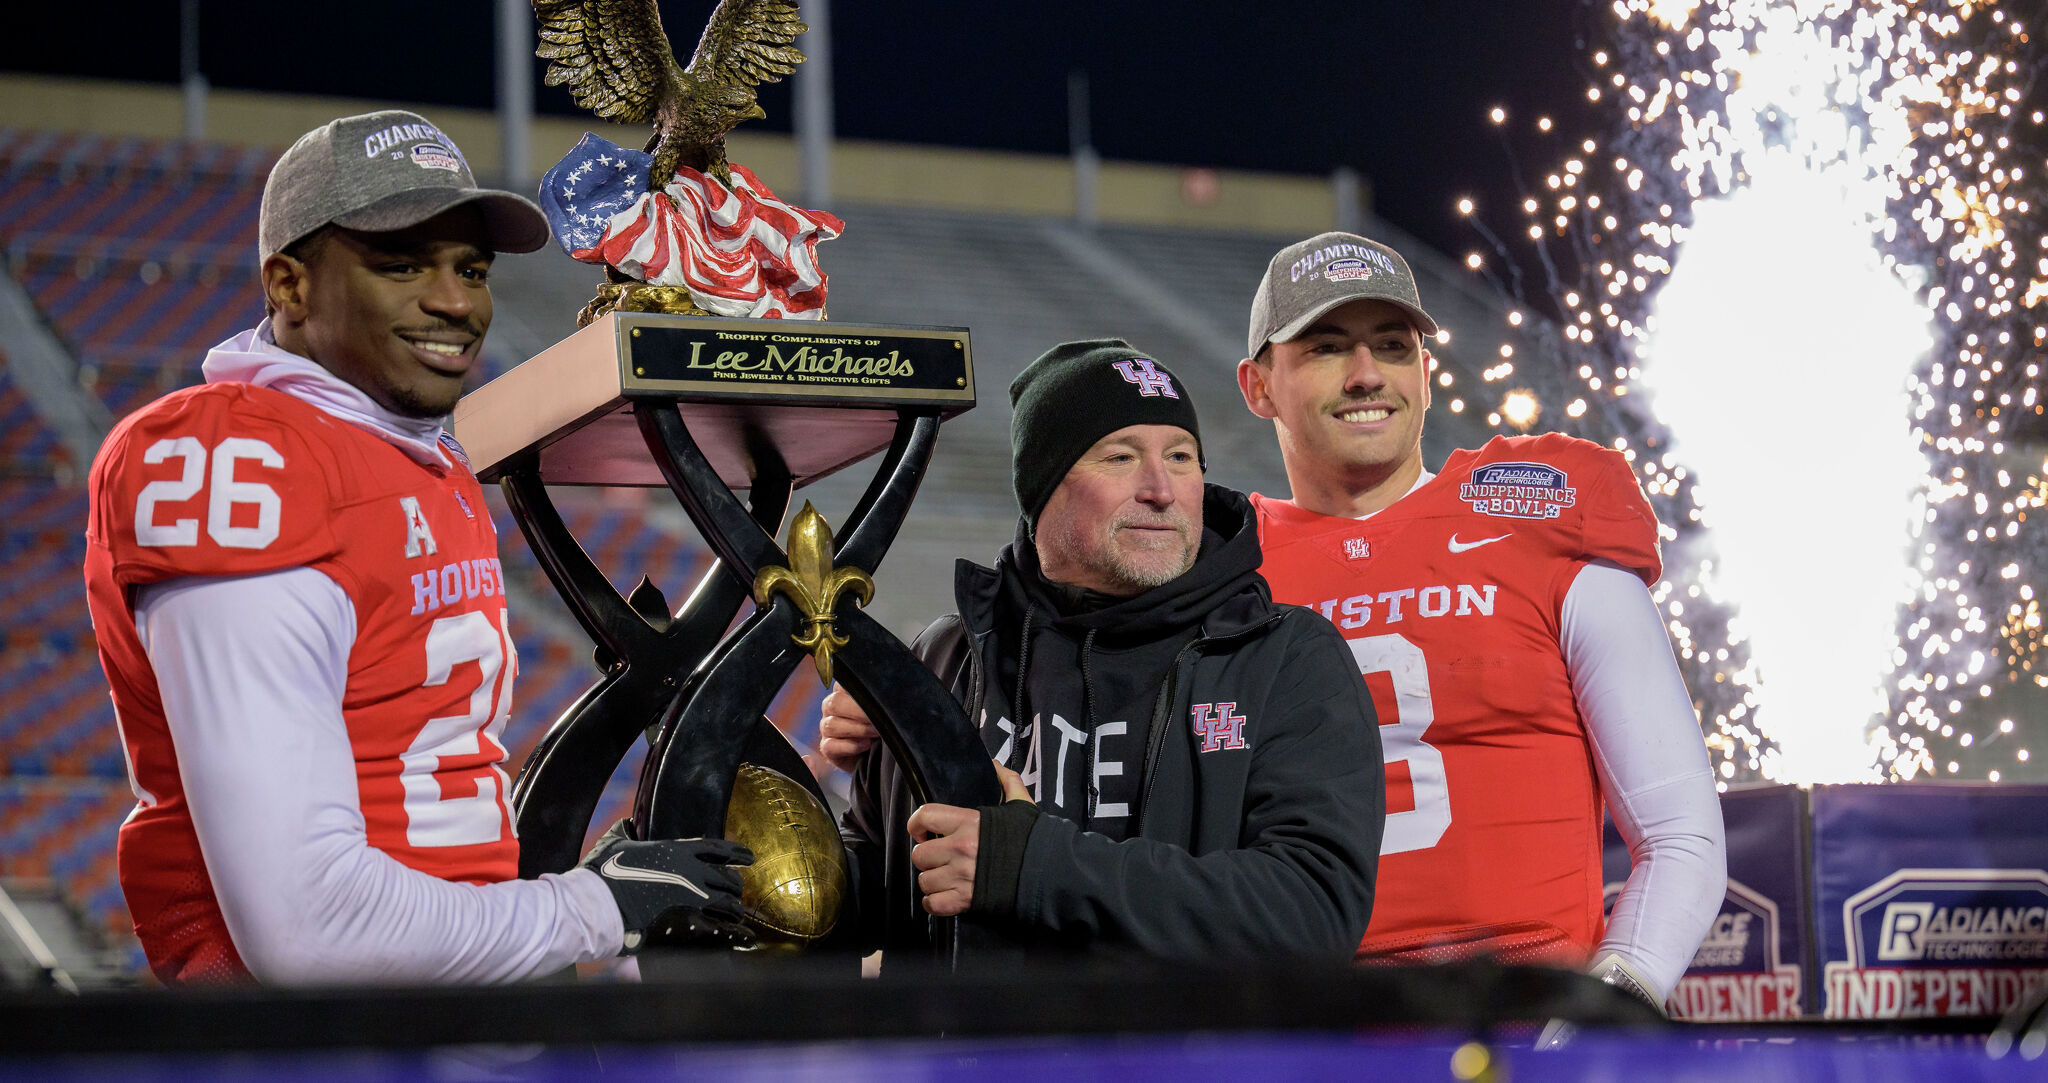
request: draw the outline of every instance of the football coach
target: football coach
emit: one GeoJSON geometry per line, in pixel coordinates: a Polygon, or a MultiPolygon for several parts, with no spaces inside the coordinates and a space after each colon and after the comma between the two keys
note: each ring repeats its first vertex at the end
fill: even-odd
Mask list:
{"type": "Polygon", "coordinates": [[[1206,482],[1198,416],[1182,382],[1156,360],[1118,339],[1062,343],[1036,360],[1013,382],[1013,484],[1022,512],[1017,537],[989,567],[958,562],[955,613],[933,622],[913,648],[967,708],[1003,778],[1006,802],[978,809],[913,802],[898,765],[848,694],[835,688],[824,702],[823,751],[853,774],[852,803],[844,821],[867,948],[923,949],[931,915],[958,916],[992,934],[969,938],[1034,949],[1124,950],[1181,961],[1315,957],[1348,961],[1370,916],[1384,809],[1381,752],[1373,709],[1340,635],[1314,612],[1273,603],[1261,574],[1257,523],[1245,496],[1206,482]]]}

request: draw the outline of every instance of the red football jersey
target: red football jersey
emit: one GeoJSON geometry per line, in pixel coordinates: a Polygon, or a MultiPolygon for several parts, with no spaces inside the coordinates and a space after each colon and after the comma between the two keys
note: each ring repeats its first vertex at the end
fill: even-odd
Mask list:
{"type": "Polygon", "coordinates": [[[1579,965],[1596,945],[1602,928],[1601,800],[1584,722],[1578,712],[1558,641],[1561,605],[1578,569],[1596,558],[1621,564],[1652,584],[1661,573],[1656,519],[1622,455],[1589,442],[1556,435],[1495,438],[1479,451],[1454,452],[1435,477],[1387,509],[1363,521],[1322,515],[1257,495],[1267,577],[1276,599],[1316,609],[1346,636],[1378,711],[1386,763],[1388,813],[1373,914],[1359,957],[1437,963],[1488,953],[1508,961],[1579,965]]]}
{"type": "Polygon", "coordinates": [[[509,634],[496,535],[478,483],[464,462],[424,466],[386,440],[285,394],[245,384],[221,382],[175,392],[123,420],[106,439],[91,472],[86,575],[90,608],[139,802],[118,835],[118,872],[136,929],[155,971],[166,980],[203,980],[245,975],[220,913],[191,822],[155,676],[138,638],[132,604],[138,586],[184,576],[236,576],[307,566],[324,573],[344,590],[357,616],[342,710],[353,752],[368,842],[409,867],[452,881],[497,882],[516,876],[517,857],[500,734],[510,710],[516,659],[509,634]]]}

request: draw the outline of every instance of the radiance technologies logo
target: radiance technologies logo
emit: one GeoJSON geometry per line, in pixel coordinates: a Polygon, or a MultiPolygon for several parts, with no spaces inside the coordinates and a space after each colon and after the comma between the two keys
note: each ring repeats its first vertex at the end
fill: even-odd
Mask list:
{"type": "Polygon", "coordinates": [[[2038,869],[1901,869],[1846,899],[1842,907],[1848,961],[1829,961],[1825,968],[1825,1015],[1830,1018],[1906,1018],[2001,1015],[2048,983],[2048,873],[2038,869]]]}

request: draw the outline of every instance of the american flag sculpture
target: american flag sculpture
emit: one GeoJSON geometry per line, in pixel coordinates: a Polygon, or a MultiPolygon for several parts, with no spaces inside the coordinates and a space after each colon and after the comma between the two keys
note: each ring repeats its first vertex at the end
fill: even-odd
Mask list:
{"type": "Polygon", "coordinates": [[[576,260],[609,265],[635,280],[654,285],[685,287],[701,310],[719,316],[822,319],[827,285],[816,261],[816,244],[840,235],[844,222],[831,214],[799,208],[779,200],[746,166],[732,163],[730,188],[706,173],[682,165],[662,192],[648,190],[652,155],[588,135],[544,176],[539,199],[559,242],[576,260]]]}
{"type": "Polygon", "coordinates": [[[548,85],[566,85],[577,102],[607,120],[655,125],[645,151],[627,150],[591,134],[545,175],[540,196],[558,241],[576,259],[608,265],[607,281],[578,319],[584,325],[611,308],[755,317],[823,319],[826,286],[815,260],[815,244],[840,235],[844,223],[829,214],[797,208],[779,200],[752,172],[726,159],[724,134],[744,119],[762,116],[753,87],[788,75],[803,58],[793,41],[807,29],[790,0],[720,0],[687,67],[677,64],[653,0],[534,0],[548,85]]]}

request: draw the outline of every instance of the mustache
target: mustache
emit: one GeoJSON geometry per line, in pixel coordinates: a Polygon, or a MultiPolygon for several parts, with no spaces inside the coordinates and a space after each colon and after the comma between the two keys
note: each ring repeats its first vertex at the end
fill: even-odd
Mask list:
{"type": "Polygon", "coordinates": [[[1339,414],[1347,409],[1359,409],[1368,405],[1383,405],[1388,409],[1407,409],[1407,400],[1399,395],[1390,395],[1381,391],[1375,391],[1369,395],[1344,395],[1329,405],[1330,414],[1339,414]]]}
{"type": "Polygon", "coordinates": [[[1177,509],[1158,514],[1148,515],[1127,514],[1118,516],[1112,520],[1110,525],[1112,530],[1136,527],[1153,529],[1162,528],[1170,528],[1185,536],[1190,535],[1193,531],[1193,522],[1188,516],[1177,509]]]}
{"type": "Polygon", "coordinates": [[[473,318],[459,321],[438,321],[430,325],[399,327],[394,329],[395,334],[427,335],[452,333],[468,335],[480,339],[485,335],[485,327],[473,318]]]}

